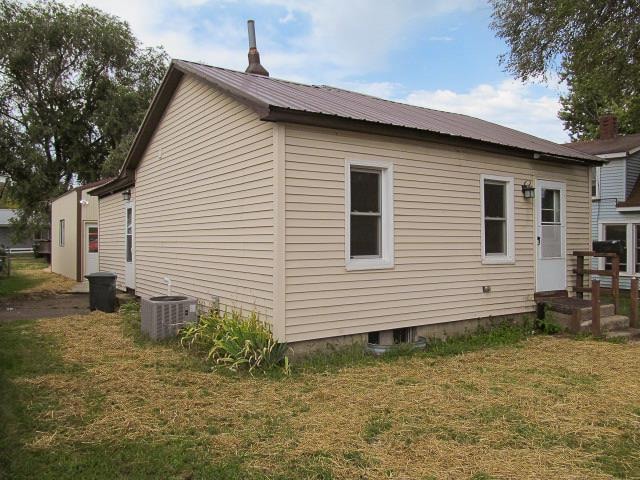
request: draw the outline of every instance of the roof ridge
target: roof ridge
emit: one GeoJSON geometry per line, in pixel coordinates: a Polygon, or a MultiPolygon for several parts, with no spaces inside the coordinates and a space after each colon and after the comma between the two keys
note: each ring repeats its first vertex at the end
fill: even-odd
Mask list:
{"type": "Polygon", "coordinates": [[[310,84],[304,83],[275,77],[245,72],[228,68],[211,65],[199,62],[195,62],[187,60],[181,59],[175,59],[173,60],[188,63],[195,65],[199,65],[207,68],[211,68],[245,75],[256,78],[260,78],[270,80],[296,85],[307,87],[320,88],[324,85],[310,84]]]}

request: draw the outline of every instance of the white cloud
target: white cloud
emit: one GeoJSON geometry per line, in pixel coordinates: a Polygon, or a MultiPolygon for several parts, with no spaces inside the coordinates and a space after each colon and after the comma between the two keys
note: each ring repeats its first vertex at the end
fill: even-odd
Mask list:
{"type": "Polygon", "coordinates": [[[449,42],[453,41],[453,37],[449,36],[432,36],[428,38],[430,41],[439,42],[449,42]]]}
{"type": "MultiPolygon", "coordinates": [[[[244,7],[250,13],[253,6],[270,7],[283,10],[278,22],[308,21],[309,27],[304,33],[284,39],[268,26],[257,24],[258,46],[263,52],[265,66],[278,77],[305,79],[312,65],[315,82],[335,83],[354,75],[361,76],[384,68],[393,52],[402,46],[412,34],[424,26],[425,21],[453,12],[462,14],[485,5],[481,0],[400,0],[393,2],[373,2],[366,0],[251,0],[244,7]]],[[[129,22],[135,35],[146,45],[163,45],[172,57],[191,59],[231,68],[244,68],[246,64],[246,26],[227,13],[205,20],[198,16],[199,10],[211,6],[237,8],[238,4],[231,0],[173,0],[160,2],[152,0],[63,0],[72,4],[88,3],[120,17],[129,22]],[[201,28],[208,22],[212,25],[206,29],[208,35],[202,35],[201,28]]]]}
{"type": "Polygon", "coordinates": [[[449,90],[438,90],[430,91],[420,90],[409,93],[404,100],[408,103],[435,109],[469,115],[522,131],[557,142],[568,142],[568,137],[557,117],[557,113],[560,107],[557,97],[549,89],[549,94],[537,94],[536,89],[531,85],[512,80],[506,80],[496,85],[483,84],[475,87],[466,92],[456,92],[449,90]]]}

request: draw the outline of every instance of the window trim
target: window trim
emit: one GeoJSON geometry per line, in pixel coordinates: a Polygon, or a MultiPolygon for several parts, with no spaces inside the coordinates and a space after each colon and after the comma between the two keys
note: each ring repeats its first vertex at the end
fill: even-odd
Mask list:
{"type": "Polygon", "coordinates": [[[64,247],[65,245],[65,238],[66,234],[65,230],[66,224],[65,219],[60,219],[59,222],[59,229],[58,242],[60,247],[64,247]]]}
{"type": "MultiPolygon", "coordinates": [[[[596,169],[595,170],[595,174],[596,196],[592,195],[591,198],[593,200],[600,200],[601,198],[601,166],[597,166],[592,168],[596,169]]],[[[591,190],[591,183],[590,181],[589,187],[591,190]]],[[[590,170],[593,172],[594,170],[590,170]]]]}
{"type": "Polygon", "coordinates": [[[345,266],[347,271],[360,270],[389,269],[394,267],[394,235],[393,188],[393,163],[386,160],[364,159],[345,159],[345,266]],[[373,169],[380,170],[381,174],[381,253],[380,257],[370,258],[363,257],[359,258],[351,258],[350,252],[351,236],[351,167],[373,169]]]}
{"type": "MultiPolygon", "coordinates": [[[[635,222],[616,220],[604,220],[598,223],[598,238],[601,242],[605,240],[605,229],[607,225],[624,225],[626,229],[627,258],[626,259],[627,270],[619,272],[621,277],[630,277],[640,273],[635,271],[635,260],[634,255],[636,242],[634,236],[634,226],[640,224],[640,222],[635,222]]],[[[600,257],[598,263],[598,269],[605,270],[605,266],[606,258],[600,257]]]]}
{"type": "Polygon", "coordinates": [[[481,262],[488,265],[495,264],[515,264],[515,229],[514,214],[515,210],[514,201],[514,177],[510,177],[487,174],[480,175],[480,212],[481,234],[481,262]],[[484,189],[486,181],[500,182],[505,184],[506,194],[506,228],[507,232],[506,247],[506,254],[485,254],[485,216],[484,189]]]}

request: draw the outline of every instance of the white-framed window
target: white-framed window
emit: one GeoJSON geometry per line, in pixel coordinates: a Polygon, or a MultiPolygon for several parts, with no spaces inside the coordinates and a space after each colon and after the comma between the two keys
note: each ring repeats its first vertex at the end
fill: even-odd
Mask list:
{"type": "Polygon", "coordinates": [[[514,209],[514,177],[508,177],[489,175],[481,175],[481,238],[482,262],[488,264],[513,263],[515,258],[514,209]]]}
{"type": "Polygon", "coordinates": [[[347,270],[392,268],[394,264],[393,184],[393,166],[391,162],[378,160],[345,160],[345,260],[347,270]]]}
{"type": "Polygon", "coordinates": [[[66,220],[63,219],[59,220],[59,246],[64,248],[65,244],[65,221],[66,220]]]}
{"type": "Polygon", "coordinates": [[[591,195],[592,199],[600,199],[601,191],[601,167],[591,167],[591,195]]]}
{"type": "MultiPolygon", "coordinates": [[[[603,240],[619,240],[622,244],[623,252],[620,259],[620,273],[630,273],[628,259],[628,254],[631,253],[627,248],[630,225],[625,223],[612,223],[610,224],[603,224],[601,238],[603,240]]],[[[607,257],[604,261],[604,270],[611,270],[611,261],[607,257]]]]}

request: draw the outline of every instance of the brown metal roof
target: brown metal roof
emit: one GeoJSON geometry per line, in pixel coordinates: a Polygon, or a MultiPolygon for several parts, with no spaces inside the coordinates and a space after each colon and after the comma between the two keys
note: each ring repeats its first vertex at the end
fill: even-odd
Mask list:
{"type": "Polygon", "coordinates": [[[259,75],[255,75],[176,59],[173,64],[180,69],[200,77],[255,105],[263,114],[265,120],[269,120],[269,112],[280,109],[284,110],[331,116],[347,119],[406,128],[515,148],[562,158],[593,161],[594,157],[547,140],[490,122],[465,115],[435,110],[382,99],[363,94],[323,85],[306,85],[259,75]]]}
{"type": "Polygon", "coordinates": [[[636,148],[640,147],[640,133],[635,134],[621,135],[611,139],[599,139],[595,140],[579,141],[565,144],[566,146],[584,153],[595,155],[614,153],[625,153],[636,148]]]}
{"type": "Polygon", "coordinates": [[[181,60],[173,60],[167,73],[151,104],[134,140],[119,176],[114,180],[94,190],[92,194],[102,196],[111,194],[133,185],[134,176],[130,171],[135,169],[176,87],[184,74],[191,74],[224,91],[256,111],[263,121],[282,121],[307,124],[449,143],[501,153],[507,153],[530,158],[544,158],[552,160],[601,164],[602,160],[589,154],[503,126],[465,115],[435,110],[382,99],[363,94],[323,85],[308,85],[181,60]]]}

